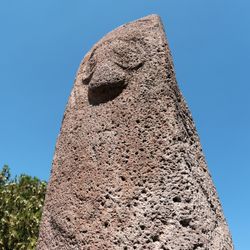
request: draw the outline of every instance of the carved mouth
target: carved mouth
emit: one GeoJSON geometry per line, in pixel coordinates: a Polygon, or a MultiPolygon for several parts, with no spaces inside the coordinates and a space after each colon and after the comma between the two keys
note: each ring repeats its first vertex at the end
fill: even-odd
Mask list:
{"type": "Polygon", "coordinates": [[[105,83],[101,84],[98,86],[89,86],[88,91],[88,99],[90,104],[94,105],[98,105],[102,103],[105,103],[114,99],[120,94],[127,85],[125,82],[125,80],[121,80],[113,83],[105,83]]]}

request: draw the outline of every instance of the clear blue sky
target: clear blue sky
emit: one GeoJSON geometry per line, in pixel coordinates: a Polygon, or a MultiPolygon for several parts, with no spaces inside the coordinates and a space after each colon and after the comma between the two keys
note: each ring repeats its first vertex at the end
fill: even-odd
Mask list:
{"type": "Polygon", "coordinates": [[[224,211],[232,233],[236,250],[250,250],[250,222],[250,165],[249,161],[250,153],[250,76],[249,72],[250,56],[250,0],[244,0],[128,0],[124,1],[114,0],[76,0],[72,1],[60,0],[43,0],[39,1],[29,0],[0,0],[0,112],[1,116],[0,129],[0,165],[7,163],[11,168],[13,175],[24,173],[48,180],[56,139],[59,131],[64,110],[80,60],[93,44],[109,31],[122,24],[152,13],[159,14],[163,20],[174,60],[178,83],[191,109],[201,140],[207,161],[223,205],[224,211]]]}

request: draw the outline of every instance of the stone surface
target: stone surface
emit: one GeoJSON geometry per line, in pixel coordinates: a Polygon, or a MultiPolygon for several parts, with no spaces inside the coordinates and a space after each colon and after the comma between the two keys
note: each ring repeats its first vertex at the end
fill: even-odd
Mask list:
{"type": "Polygon", "coordinates": [[[44,250],[61,249],[88,249],[92,250],[103,249],[154,249],[177,250],[229,250],[233,249],[230,233],[224,218],[220,203],[206,165],[196,130],[190,113],[176,83],[172,60],[162,24],[158,16],[151,15],[117,28],[98,42],[85,57],[81,63],[65,113],[55,152],[51,177],[47,193],[37,249],[44,250]]]}

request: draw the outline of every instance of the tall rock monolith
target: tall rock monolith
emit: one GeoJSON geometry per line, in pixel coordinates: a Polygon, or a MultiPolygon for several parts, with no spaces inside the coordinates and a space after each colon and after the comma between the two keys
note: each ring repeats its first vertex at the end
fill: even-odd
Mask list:
{"type": "Polygon", "coordinates": [[[196,130],[190,113],[177,85],[170,53],[162,24],[158,16],[152,15],[124,25],[109,33],[95,45],[82,61],[67,105],[56,147],[40,230],[37,250],[107,250],[154,249],[177,250],[233,250],[231,238],[214,185],[209,174],[196,130]]]}

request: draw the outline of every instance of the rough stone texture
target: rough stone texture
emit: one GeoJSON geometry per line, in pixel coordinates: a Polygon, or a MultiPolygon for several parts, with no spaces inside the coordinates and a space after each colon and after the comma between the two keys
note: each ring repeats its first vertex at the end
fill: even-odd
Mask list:
{"type": "Polygon", "coordinates": [[[39,250],[66,249],[101,249],[154,249],[177,250],[233,250],[231,238],[216,192],[206,165],[196,130],[190,113],[176,83],[172,60],[162,24],[158,16],[151,15],[120,27],[108,34],[94,46],[81,63],[65,113],[54,156],[52,173],[47,192],[38,246],[39,250]]]}

